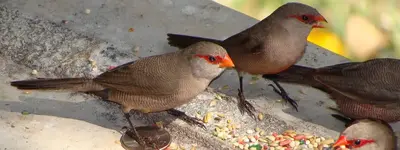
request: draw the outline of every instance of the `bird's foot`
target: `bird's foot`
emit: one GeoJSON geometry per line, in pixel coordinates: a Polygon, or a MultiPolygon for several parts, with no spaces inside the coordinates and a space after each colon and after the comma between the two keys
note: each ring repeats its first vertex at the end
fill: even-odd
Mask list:
{"type": "Polygon", "coordinates": [[[255,110],[254,106],[249,102],[247,101],[246,100],[243,93],[239,88],[238,90],[238,96],[239,98],[238,103],[238,107],[242,115],[243,115],[245,111],[248,115],[254,119],[256,119],[256,115],[253,113],[255,110]]]}
{"type": "Polygon", "coordinates": [[[171,110],[167,110],[168,113],[179,118],[180,119],[184,121],[190,125],[195,125],[201,128],[206,129],[208,128],[204,125],[204,124],[202,120],[194,117],[189,116],[184,112],[174,109],[169,109],[171,110]]]}
{"type": "Polygon", "coordinates": [[[271,84],[268,85],[271,86],[273,88],[274,92],[275,92],[281,96],[284,101],[285,99],[286,103],[289,102],[296,110],[298,113],[298,105],[296,101],[289,97],[286,91],[276,82],[277,88],[273,85],[271,84]]]}

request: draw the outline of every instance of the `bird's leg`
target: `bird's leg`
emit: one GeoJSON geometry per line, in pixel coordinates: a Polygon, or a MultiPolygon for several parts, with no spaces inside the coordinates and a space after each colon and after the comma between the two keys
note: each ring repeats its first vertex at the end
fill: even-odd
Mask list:
{"type": "Polygon", "coordinates": [[[245,99],[243,91],[243,73],[239,72],[238,71],[239,77],[239,82],[240,86],[238,90],[238,95],[239,99],[238,103],[238,107],[242,115],[243,115],[245,111],[253,118],[256,119],[256,115],[252,112],[256,110],[255,109],[253,105],[245,99]]]}
{"type": "Polygon", "coordinates": [[[144,140],[138,133],[136,129],[133,125],[130,119],[130,114],[128,113],[124,113],[124,116],[127,120],[130,126],[131,130],[128,130],[127,134],[128,133],[130,132],[128,131],[132,131],[133,132],[133,136],[132,133],[130,136],[135,139],[136,139],[137,142],[141,145],[145,147],[146,146],[144,140]]]}
{"type": "Polygon", "coordinates": [[[184,112],[180,111],[176,109],[171,109],[167,110],[168,113],[179,118],[180,119],[184,121],[190,125],[196,125],[204,129],[206,129],[206,127],[203,123],[202,120],[194,117],[189,116],[184,112]]]}
{"type": "Polygon", "coordinates": [[[282,98],[283,99],[287,102],[289,102],[296,110],[298,113],[298,105],[296,101],[289,97],[287,93],[284,89],[277,81],[273,80],[272,80],[277,87],[277,89],[274,85],[270,84],[268,85],[272,87],[275,92],[279,94],[282,98]]]}

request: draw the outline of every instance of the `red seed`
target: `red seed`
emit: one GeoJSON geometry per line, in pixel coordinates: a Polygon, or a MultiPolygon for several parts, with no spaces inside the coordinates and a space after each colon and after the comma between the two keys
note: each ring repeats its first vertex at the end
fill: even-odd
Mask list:
{"type": "Polygon", "coordinates": [[[291,150],[291,147],[286,147],[285,150],[291,150]]]}
{"type": "Polygon", "coordinates": [[[301,135],[297,135],[293,138],[296,140],[300,140],[305,139],[305,135],[303,135],[299,134],[301,135]]]}
{"type": "Polygon", "coordinates": [[[258,137],[260,136],[256,135],[253,137],[257,140],[260,138],[258,137]]]}
{"type": "Polygon", "coordinates": [[[245,143],[243,139],[240,139],[239,138],[238,143],[244,145],[245,143]]]}
{"type": "Polygon", "coordinates": [[[278,134],[274,132],[274,133],[271,134],[275,137],[279,135],[278,134]]]}
{"type": "Polygon", "coordinates": [[[291,140],[285,140],[280,142],[280,146],[284,146],[290,144],[291,140]]]}
{"type": "Polygon", "coordinates": [[[267,144],[266,144],[263,146],[263,150],[268,150],[269,148],[267,144]]]}
{"type": "Polygon", "coordinates": [[[111,70],[115,68],[117,66],[110,66],[109,65],[108,70],[111,70]]]}

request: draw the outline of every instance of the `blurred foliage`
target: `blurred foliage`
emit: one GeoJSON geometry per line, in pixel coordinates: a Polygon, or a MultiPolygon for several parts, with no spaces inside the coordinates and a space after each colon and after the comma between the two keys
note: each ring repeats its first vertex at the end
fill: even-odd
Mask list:
{"type": "MultiPolygon", "coordinates": [[[[400,17],[400,1],[396,0],[383,0],[379,1],[375,0],[299,0],[295,1],[310,5],[319,10],[322,15],[329,21],[327,28],[321,29],[313,29],[308,38],[309,41],[336,53],[353,60],[361,61],[377,57],[385,57],[400,58],[400,19],[395,19],[400,17]]],[[[271,14],[274,10],[283,4],[288,2],[295,2],[293,0],[213,0],[219,3],[257,19],[260,20],[271,14]]]]}

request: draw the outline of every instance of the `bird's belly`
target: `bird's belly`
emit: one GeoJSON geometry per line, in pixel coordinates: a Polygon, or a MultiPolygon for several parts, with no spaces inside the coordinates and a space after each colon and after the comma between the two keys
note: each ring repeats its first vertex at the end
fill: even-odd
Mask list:
{"type": "Polygon", "coordinates": [[[354,101],[348,100],[335,100],[341,112],[342,113],[346,116],[355,119],[360,119],[367,118],[378,119],[383,120],[387,122],[391,122],[400,121],[400,109],[390,108],[377,107],[373,105],[369,104],[362,104],[354,101]]]}
{"type": "Polygon", "coordinates": [[[178,92],[182,94],[157,95],[132,95],[127,93],[121,92],[113,92],[109,98],[110,100],[118,103],[122,105],[125,109],[132,110],[130,109],[141,111],[146,113],[164,111],[170,109],[175,108],[187,103],[194,98],[193,94],[178,92]]]}
{"type": "Polygon", "coordinates": [[[296,61],[291,61],[287,60],[285,61],[269,60],[265,59],[247,59],[246,61],[242,61],[235,63],[235,68],[240,71],[246,72],[250,74],[273,74],[278,73],[285,70],[291,66],[292,65],[296,63],[296,61]]]}

